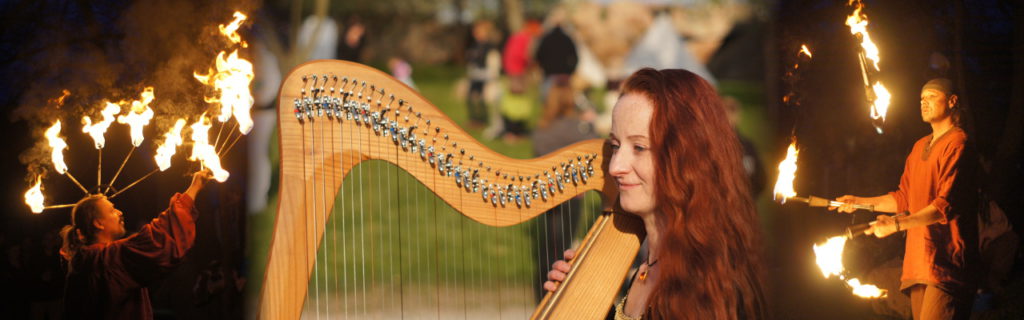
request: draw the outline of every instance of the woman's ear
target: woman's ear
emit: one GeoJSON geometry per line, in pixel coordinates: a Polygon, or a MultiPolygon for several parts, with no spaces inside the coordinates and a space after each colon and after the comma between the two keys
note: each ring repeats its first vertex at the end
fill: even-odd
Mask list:
{"type": "Polygon", "coordinates": [[[96,229],[97,230],[104,230],[105,228],[100,222],[99,220],[93,220],[92,223],[96,229]]]}
{"type": "Polygon", "coordinates": [[[948,100],[949,108],[952,108],[956,106],[957,105],[958,97],[956,94],[951,94],[948,100]]]}

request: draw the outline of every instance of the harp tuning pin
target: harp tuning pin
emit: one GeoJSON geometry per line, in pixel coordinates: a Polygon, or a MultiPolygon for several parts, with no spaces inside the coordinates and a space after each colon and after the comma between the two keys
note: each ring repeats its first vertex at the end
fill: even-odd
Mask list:
{"type": "Polygon", "coordinates": [[[417,112],[416,114],[417,118],[422,118],[422,112],[417,112]]]}
{"type": "Polygon", "coordinates": [[[307,75],[303,75],[302,77],[302,81],[305,82],[307,82],[308,78],[308,76],[307,75]]]}
{"type": "Polygon", "coordinates": [[[435,132],[438,133],[439,133],[441,129],[439,128],[441,127],[435,127],[435,132]]]}
{"type": "Polygon", "coordinates": [[[399,102],[399,106],[403,106],[405,102],[404,103],[404,99],[399,99],[398,104],[399,102]]]}
{"type": "Polygon", "coordinates": [[[337,81],[338,80],[338,76],[337,75],[333,75],[333,80],[337,81]]]}

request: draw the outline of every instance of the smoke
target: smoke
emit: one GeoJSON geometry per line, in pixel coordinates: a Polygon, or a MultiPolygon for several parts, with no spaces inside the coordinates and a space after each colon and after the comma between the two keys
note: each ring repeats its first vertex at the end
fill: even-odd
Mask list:
{"type": "MultiPolygon", "coordinates": [[[[81,117],[89,116],[96,120],[105,101],[113,102],[137,100],[144,87],[154,86],[155,99],[150,105],[156,115],[145,131],[146,144],[157,142],[177,118],[187,118],[190,122],[212,107],[202,99],[210,90],[191,76],[195,70],[204,73],[211,67],[218,52],[232,48],[230,42],[218,32],[218,25],[230,23],[234,11],[251,12],[255,6],[247,1],[160,0],[95,3],[87,1],[43,2],[24,0],[9,5],[27,11],[22,21],[28,34],[21,35],[21,43],[15,40],[16,53],[12,55],[16,63],[10,72],[23,81],[14,81],[9,89],[17,106],[11,113],[11,120],[29,122],[34,145],[20,154],[19,161],[28,167],[30,179],[49,170],[49,147],[41,133],[58,118],[65,125],[61,136],[81,135],[81,117]],[[70,93],[61,104],[55,100],[66,91],[70,93]]],[[[92,148],[86,145],[76,145],[69,139],[70,150],[86,150],[92,148]]],[[[251,26],[251,19],[242,26],[242,36],[251,26]]],[[[120,130],[121,124],[113,124],[110,130],[120,130]]],[[[248,58],[247,49],[242,49],[241,54],[248,58]]],[[[118,139],[112,143],[129,143],[118,139]]],[[[4,32],[5,37],[17,31],[4,32]]]]}

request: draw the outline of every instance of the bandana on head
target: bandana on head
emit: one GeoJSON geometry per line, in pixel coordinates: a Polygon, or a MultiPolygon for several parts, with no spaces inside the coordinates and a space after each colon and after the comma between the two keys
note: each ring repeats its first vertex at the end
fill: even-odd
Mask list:
{"type": "Polygon", "coordinates": [[[937,78],[929,80],[923,87],[922,90],[931,89],[936,90],[942,92],[947,96],[953,93],[953,88],[952,81],[946,78],[937,78]]]}

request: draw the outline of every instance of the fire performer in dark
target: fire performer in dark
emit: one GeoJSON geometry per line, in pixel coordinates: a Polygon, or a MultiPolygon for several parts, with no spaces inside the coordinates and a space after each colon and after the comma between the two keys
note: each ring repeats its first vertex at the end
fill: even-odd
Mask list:
{"type": "Polygon", "coordinates": [[[906,245],[900,290],[910,295],[914,319],[969,319],[975,290],[970,270],[977,261],[976,192],[973,183],[973,154],[966,134],[960,126],[961,110],[950,79],[937,78],[926,82],[921,91],[921,114],[923,121],[931,124],[932,134],[917,141],[907,159],[898,189],[885,195],[874,197],[841,196],[835,200],[846,203],[837,208],[842,212],[853,212],[856,204],[873,205],[876,211],[909,214],[892,216],[882,215],[863,233],[882,238],[906,229],[906,245]]]}
{"type": "Polygon", "coordinates": [[[121,212],[102,194],[88,196],[77,203],[72,210],[72,224],[64,227],[61,233],[64,243],[60,253],[68,262],[68,271],[64,297],[64,314],[66,318],[87,319],[153,319],[153,314],[147,286],[180,262],[192,246],[195,238],[197,212],[194,207],[194,199],[212,175],[208,168],[193,174],[191,184],[185,192],[176,194],[171,198],[170,207],[137,233],[127,237],[121,212]]]}

